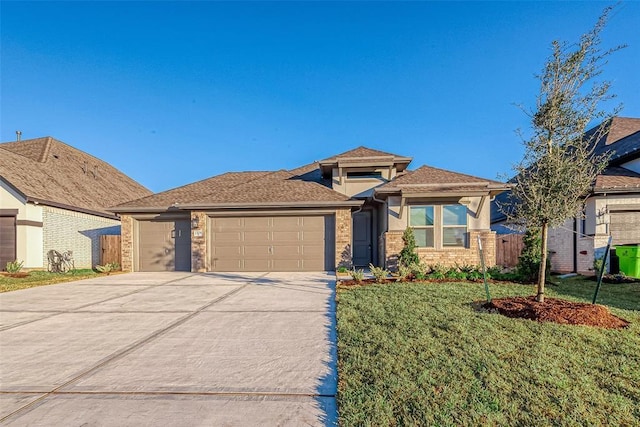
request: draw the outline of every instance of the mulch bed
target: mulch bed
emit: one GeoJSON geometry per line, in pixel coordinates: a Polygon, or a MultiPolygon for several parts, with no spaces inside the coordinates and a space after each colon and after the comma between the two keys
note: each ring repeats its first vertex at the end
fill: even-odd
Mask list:
{"type": "Polygon", "coordinates": [[[574,302],[560,299],[546,298],[544,303],[535,302],[535,296],[529,297],[514,297],[493,299],[490,303],[483,303],[482,308],[494,311],[511,318],[520,318],[534,320],[541,322],[553,322],[562,324],[583,325],[612,329],[618,329],[627,327],[629,322],[610,313],[609,309],[603,305],[574,302]]]}
{"type": "MultiPolygon", "coordinates": [[[[406,283],[410,282],[433,283],[442,283],[461,282],[481,283],[484,281],[482,279],[474,280],[464,280],[447,278],[441,279],[424,279],[420,280],[411,278],[403,280],[399,280],[395,278],[387,279],[382,282],[378,282],[374,279],[364,279],[359,282],[351,279],[347,280],[338,279],[338,285],[343,286],[360,286],[374,284],[379,283],[383,283],[387,284],[401,282],[406,283]]],[[[491,279],[487,281],[490,283],[499,283],[499,281],[491,280],[491,279]]]]}
{"type": "Polygon", "coordinates": [[[27,272],[10,273],[6,272],[0,272],[0,275],[8,277],[17,278],[24,278],[29,276],[29,273],[27,272]]]}

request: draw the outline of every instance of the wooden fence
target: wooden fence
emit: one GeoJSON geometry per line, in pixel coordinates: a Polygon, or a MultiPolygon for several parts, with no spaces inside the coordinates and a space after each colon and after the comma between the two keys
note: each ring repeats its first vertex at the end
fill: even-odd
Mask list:
{"type": "Polygon", "coordinates": [[[121,265],[121,235],[101,235],[100,238],[100,265],[104,265],[108,263],[117,263],[121,265]]]}
{"type": "Polygon", "coordinates": [[[512,267],[516,266],[518,262],[518,258],[520,255],[524,246],[523,239],[524,234],[506,234],[500,235],[499,233],[496,237],[496,264],[505,267],[512,267]]]}

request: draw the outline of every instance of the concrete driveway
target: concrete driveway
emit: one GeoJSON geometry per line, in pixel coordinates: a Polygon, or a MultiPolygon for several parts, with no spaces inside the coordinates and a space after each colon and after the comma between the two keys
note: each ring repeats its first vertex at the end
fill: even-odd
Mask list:
{"type": "Polygon", "coordinates": [[[183,426],[210,425],[334,425],[337,419],[335,397],[337,380],[335,336],[334,276],[326,273],[224,273],[212,274],[176,273],[129,273],[0,294],[0,425],[111,425],[115,426],[168,425],[183,426]]]}

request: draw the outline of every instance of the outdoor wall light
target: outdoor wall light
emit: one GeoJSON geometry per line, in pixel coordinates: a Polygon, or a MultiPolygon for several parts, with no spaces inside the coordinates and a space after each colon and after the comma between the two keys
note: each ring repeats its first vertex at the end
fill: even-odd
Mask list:
{"type": "Polygon", "coordinates": [[[193,217],[191,221],[191,228],[193,229],[198,228],[199,224],[199,217],[193,217]]]}

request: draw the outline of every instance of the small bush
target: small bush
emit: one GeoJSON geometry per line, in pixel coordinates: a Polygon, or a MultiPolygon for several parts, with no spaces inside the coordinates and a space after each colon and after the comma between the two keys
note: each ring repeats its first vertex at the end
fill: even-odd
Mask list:
{"type": "Polygon", "coordinates": [[[373,276],[374,276],[376,284],[377,283],[384,283],[384,281],[388,278],[389,272],[389,271],[381,267],[377,267],[372,264],[369,264],[369,267],[373,276]]]}
{"type": "Polygon", "coordinates": [[[364,271],[361,269],[358,270],[354,268],[351,272],[351,275],[354,281],[358,283],[362,282],[364,278],[364,271]]]}
{"type": "Polygon", "coordinates": [[[406,266],[410,266],[412,264],[420,262],[419,257],[416,251],[416,247],[415,236],[412,228],[409,227],[405,229],[402,238],[404,246],[400,253],[398,258],[399,264],[406,266]]]}
{"type": "Polygon", "coordinates": [[[24,262],[25,261],[20,262],[16,260],[12,262],[7,262],[6,267],[6,271],[11,274],[14,274],[19,273],[22,269],[24,262]]]}
{"type": "Polygon", "coordinates": [[[414,277],[418,280],[425,280],[428,276],[428,275],[431,271],[430,267],[425,264],[421,262],[410,263],[409,267],[414,277]]]}
{"type": "Polygon", "coordinates": [[[339,268],[338,266],[337,272],[340,273],[347,273],[349,271],[347,267],[345,266],[340,266],[339,268]]]}
{"type": "Polygon", "coordinates": [[[96,270],[97,270],[102,273],[109,275],[112,271],[116,271],[120,270],[120,266],[118,263],[114,262],[115,263],[108,263],[103,266],[101,265],[96,265],[96,270]]]}
{"type": "Polygon", "coordinates": [[[412,276],[412,270],[410,266],[399,265],[398,268],[397,276],[400,281],[404,281],[408,279],[412,276]]]}

